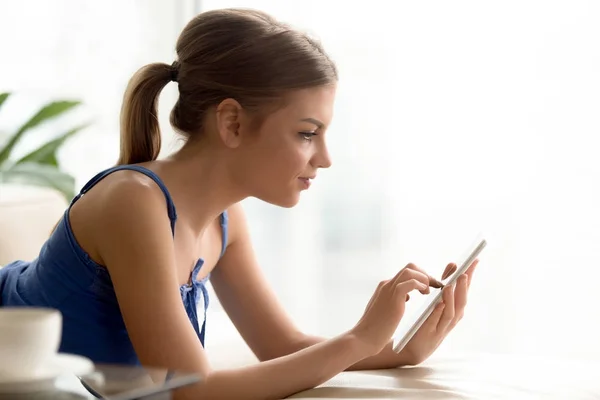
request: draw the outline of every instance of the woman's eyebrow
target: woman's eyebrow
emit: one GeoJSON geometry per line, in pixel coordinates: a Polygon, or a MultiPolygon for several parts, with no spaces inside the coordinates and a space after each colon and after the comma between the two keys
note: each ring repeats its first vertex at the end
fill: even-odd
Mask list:
{"type": "Polygon", "coordinates": [[[319,129],[324,127],[324,123],[316,119],[312,118],[303,118],[305,119],[301,119],[301,121],[306,122],[312,123],[312,124],[316,125],[319,129]]]}

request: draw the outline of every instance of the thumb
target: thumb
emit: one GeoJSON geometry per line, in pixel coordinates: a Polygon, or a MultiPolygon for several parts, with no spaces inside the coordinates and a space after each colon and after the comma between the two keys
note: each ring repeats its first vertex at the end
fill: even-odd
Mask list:
{"type": "Polygon", "coordinates": [[[454,263],[449,263],[445,269],[442,275],[442,280],[444,280],[453,274],[458,268],[456,264],[454,263]]]}

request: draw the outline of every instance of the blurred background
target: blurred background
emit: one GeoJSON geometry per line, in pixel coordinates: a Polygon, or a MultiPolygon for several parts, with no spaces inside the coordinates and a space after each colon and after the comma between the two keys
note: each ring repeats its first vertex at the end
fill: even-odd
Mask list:
{"type": "MultiPolygon", "coordinates": [[[[196,1],[124,0],[4,0],[0,2],[0,92],[11,92],[0,110],[0,148],[41,107],[55,100],[82,101],[79,105],[29,130],[12,150],[8,167],[60,134],[90,122],[56,149],[56,163],[77,191],[94,174],[115,164],[119,149],[119,114],[123,91],[131,75],[142,65],[158,61],[172,63],[177,36],[188,20],[203,10],[233,6],[262,9],[319,38],[341,70],[334,122],[328,134],[334,167],[323,172],[297,208],[285,210],[251,199],[245,202],[258,258],[279,297],[298,325],[310,333],[332,336],[351,327],[361,315],[377,283],[411,261],[438,276],[449,261],[458,261],[478,234],[483,233],[489,242],[473,282],[465,318],[442,346],[440,352],[492,352],[549,355],[576,358],[600,358],[600,291],[594,287],[600,278],[600,169],[598,138],[600,123],[600,3],[592,0],[546,0],[389,2],[382,0],[346,2],[333,1],[221,0],[196,1]]],[[[176,86],[170,83],[162,94],[159,114],[164,134],[163,154],[169,154],[181,144],[168,125],[168,114],[177,96],[176,86]]],[[[236,333],[213,295],[207,337],[208,344],[235,338],[236,333]]],[[[52,156],[35,154],[33,158],[53,164],[52,156]]],[[[7,223],[0,221],[0,230],[9,235],[7,223]]],[[[7,183],[0,183],[0,192],[8,193],[7,183]]],[[[417,297],[408,304],[417,307],[417,297]]]]}

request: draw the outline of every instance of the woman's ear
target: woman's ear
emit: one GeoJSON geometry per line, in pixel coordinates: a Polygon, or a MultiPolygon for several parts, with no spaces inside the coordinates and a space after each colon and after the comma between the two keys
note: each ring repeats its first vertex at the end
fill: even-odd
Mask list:
{"type": "Polygon", "coordinates": [[[240,126],[242,115],[242,107],[236,100],[229,98],[224,100],[217,106],[216,113],[216,124],[219,135],[224,145],[230,148],[237,148],[241,142],[240,126]]]}

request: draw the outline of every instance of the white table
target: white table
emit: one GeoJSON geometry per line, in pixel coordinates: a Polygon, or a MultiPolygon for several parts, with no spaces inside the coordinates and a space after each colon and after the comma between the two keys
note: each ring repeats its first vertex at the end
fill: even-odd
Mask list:
{"type": "MultiPolygon", "coordinates": [[[[343,372],[319,387],[302,392],[290,397],[294,399],[384,399],[427,400],[505,400],[600,400],[600,362],[580,361],[565,361],[549,358],[480,354],[476,355],[432,358],[421,366],[377,371],[343,372]]],[[[87,394],[75,378],[62,379],[60,387],[83,395],[87,394]]],[[[250,357],[236,357],[230,368],[254,362],[250,357]]]]}
{"type": "Polygon", "coordinates": [[[600,363],[588,362],[562,361],[550,359],[480,354],[478,355],[432,359],[421,366],[391,370],[356,372],[344,372],[320,387],[303,392],[291,397],[297,399],[400,399],[423,400],[505,399],[518,400],[540,399],[549,400],[585,400],[600,399],[600,363]]]}
{"type": "MultiPolygon", "coordinates": [[[[299,393],[290,397],[296,399],[394,399],[427,400],[494,400],[498,399],[515,400],[600,400],[600,361],[586,361],[562,360],[551,357],[542,357],[488,354],[472,354],[474,355],[434,356],[420,366],[415,367],[373,371],[343,372],[319,387],[299,393]]],[[[257,361],[248,349],[237,343],[230,346],[217,346],[208,348],[209,358],[215,368],[230,368],[245,365],[257,361]]]]}

